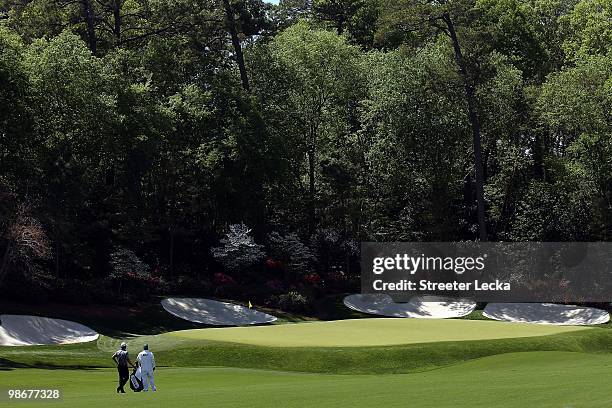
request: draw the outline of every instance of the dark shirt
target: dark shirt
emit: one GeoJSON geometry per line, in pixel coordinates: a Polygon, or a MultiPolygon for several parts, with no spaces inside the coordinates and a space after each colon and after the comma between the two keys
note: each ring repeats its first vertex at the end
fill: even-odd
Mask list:
{"type": "Polygon", "coordinates": [[[118,366],[127,367],[128,363],[129,355],[128,357],[128,352],[124,350],[118,350],[114,355],[117,359],[118,366]]]}

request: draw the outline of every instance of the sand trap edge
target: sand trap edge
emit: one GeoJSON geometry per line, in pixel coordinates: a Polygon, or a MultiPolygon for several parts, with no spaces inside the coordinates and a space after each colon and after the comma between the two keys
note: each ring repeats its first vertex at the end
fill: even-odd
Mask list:
{"type": "Polygon", "coordinates": [[[276,322],[278,317],[240,305],[228,302],[224,302],[205,298],[166,298],[160,302],[165,311],[179,318],[193,323],[197,323],[206,325],[230,327],[233,326],[246,326],[251,325],[266,324],[276,322]],[[195,312],[193,317],[189,317],[188,313],[181,313],[171,302],[176,302],[178,301],[194,301],[203,303],[199,307],[218,307],[223,306],[226,310],[223,312],[229,312],[231,308],[235,312],[239,311],[256,316],[260,317],[257,319],[248,320],[246,315],[241,320],[221,319],[214,318],[210,319],[200,316],[195,312]]]}
{"type": "MultiPolygon", "coordinates": [[[[610,322],[610,313],[604,310],[596,308],[571,305],[566,305],[546,303],[488,303],[483,312],[483,316],[489,319],[498,321],[507,322],[531,324],[552,325],[575,326],[588,326],[604,324],[610,322]],[[523,318],[499,317],[500,311],[491,311],[491,309],[502,306],[520,308],[520,304],[528,307],[539,308],[550,307],[555,308],[560,312],[558,321],[547,320],[545,315],[538,319],[525,317],[523,318]],[[598,318],[589,320],[585,318],[581,321],[573,319],[569,317],[562,321],[562,312],[565,311],[590,311],[599,314],[598,318]]],[[[511,312],[521,312],[516,309],[511,312]]]]}
{"type": "Polygon", "coordinates": [[[100,334],[88,327],[80,323],[69,320],[38,316],[28,315],[14,315],[4,314],[0,316],[0,346],[9,347],[50,345],[62,345],[84,343],[95,341],[99,338],[100,334]],[[29,326],[24,332],[23,328],[13,327],[20,321],[28,322],[29,326]],[[41,336],[40,332],[44,332],[41,336]]]}
{"type": "Polygon", "coordinates": [[[477,304],[470,300],[465,300],[446,297],[421,295],[413,297],[408,303],[395,303],[389,295],[379,294],[368,295],[358,294],[353,294],[344,297],[343,302],[346,307],[359,312],[372,315],[400,318],[443,319],[460,318],[468,315],[474,311],[477,304]],[[463,304],[460,309],[453,313],[450,307],[440,306],[435,305],[446,301],[449,303],[463,304]],[[378,300],[378,304],[375,303],[359,305],[357,303],[362,302],[364,297],[371,297],[378,300]],[[430,312],[418,311],[422,306],[431,307],[430,312]],[[358,302],[351,300],[353,299],[359,300],[358,302]]]}

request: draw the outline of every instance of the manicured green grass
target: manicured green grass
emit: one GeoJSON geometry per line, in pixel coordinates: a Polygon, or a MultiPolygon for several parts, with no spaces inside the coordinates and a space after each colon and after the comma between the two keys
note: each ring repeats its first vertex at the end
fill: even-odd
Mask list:
{"type": "MultiPolygon", "coordinates": [[[[64,401],[51,405],[60,408],[105,408],[110,405],[117,408],[162,407],[207,407],[230,408],[304,407],[331,408],[335,407],[438,408],[509,408],[526,407],[549,408],[602,408],[612,406],[609,381],[612,364],[612,355],[594,355],[579,353],[549,352],[535,352],[498,355],[423,373],[386,375],[344,375],[307,374],[224,368],[185,368],[159,369],[155,375],[160,390],[156,393],[118,395],[114,393],[115,371],[110,369],[80,370],[55,370],[19,369],[0,373],[0,388],[23,387],[63,388],[64,401]]],[[[13,404],[0,402],[0,406],[38,407],[41,402],[13,404]]]]}
{"type": "Polygon", "coordinates": [[[271,326],[184,330],[165,334],[170,337],[186,339],[195,339],[277,347],[357,347],[439,342],[528,337],[564,333],[585,329],[580,327],[535,325],[531,324],[488,321],[383,318],[364,319],[317,322],[271,326]]]}
{"type": "MultiPolygon", "coordinates": [[[[129,350],[134,357],[144,342],[149,343],[160,367],[157,372],[159,393],[118,395],[114,393],[115,369],[99,368],[112,366],[110,356],[121,340],[104,336],[92,343],[58,346],[0,347],[0,387],[61,387],[64,391],[64,401],[52,405],[60,408],[87,407],[161,407],[178,406],[185,408],[206,406],[223,407],[395,407],[438,408],[607,407],[612,406],[612,397],[609,392],[609,374],[612,369],[612,330],[597,328],[563,327],[462,320],[361,319],[336,322],[323,322],[229,329],[202,329],[127,338],[129,350]]],[[[39,406],[40,403],[18,403],[20,407],[39,406]]],[[[13,404],[0,402],[0,408],[13,404]]]]}
{"type": "Polygon", "coordinates": [[[240,344],[202,341],[203,343],[190,345],[183,348],[163,351],[156,353],[168,364],[174,366],[224,366],[307,372],[355,374],[382,373],[404,373],[422,371],[488,356],[517,352],[542,351],[566,351],[596,353],[612,353],[612,332],[608,330],[591,329],[545,336],[483,340],[422,343],[385,346],[357,347],[269,347],[240,344]]]}
{"type": "MultiPolygon", "coordinates": [[[[262,346],[185,337],[181,335],[167,334],[128,338],[128,348],[134,357],[146,341],[156,354],[158,365],[188,367],[220,366],[306,372],[354,374],[381,373],[403,373],[421,371],[487,356],[516,352],[541,351],[566,351],[596,353],[608,353],[612,351],[612,330],[590,328],[550,335],[496,339],[460,341],[440,341],[425,343],[355,347],[292,347],[262,346]]],[[[121,340],[102,336],[98,342],[75,345],[19,347],[0,347],[0,367],[111,367],[110,355],[118,348],[121,340]]],[[[443,320],[430,322],[440,325],[440,336],[445,335],[449,327],[454,327],[460,332],[462,327],[471,327],[479,323],[488,323],[503,330],[508,323],[443,320]]],[[[522,329],[557,330],[565,328],[527,325],[517,325],[522,329]]],[[[386,333],[379,327],[370,334],[385,340],[386,333]]],[[[286,328],[313,327],[313,323],[304,323],[299,325],[287,325],[286,328]]],[[[402,324],[421,325],[417,320],[403,320],[402,324]]],[[[385,324],[394,324],[392,319],[376,319],[385,324]]],[[[258,331],[260,327],[244,329],[258,331]]],[[[361,320],[365,326],[372,322],[361,320]]],[[[347,330],[345,335],[350,336],[351,331],[347,330]]]]}

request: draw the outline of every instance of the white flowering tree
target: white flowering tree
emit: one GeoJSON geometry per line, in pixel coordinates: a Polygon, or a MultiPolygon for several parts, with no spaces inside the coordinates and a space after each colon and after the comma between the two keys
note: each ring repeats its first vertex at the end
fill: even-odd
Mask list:
{"type": "Polygon", "coordinates": [[[234,224],[229,226],[229,231],[221,241],[221,246],[213,248],[212,251],[214,258],[222,264],[226,270],[233,272],[237,272],[243,269],[251,266],[262,260],[266,256],[263,250],[263,246],[256,243],[251,235],[251,230],[244,224],[234,224]]]}

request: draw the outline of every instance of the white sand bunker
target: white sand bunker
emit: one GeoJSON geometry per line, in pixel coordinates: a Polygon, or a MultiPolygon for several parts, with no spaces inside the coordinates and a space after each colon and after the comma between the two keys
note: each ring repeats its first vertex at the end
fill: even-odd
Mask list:
{"type": "Polygon", "coordinates": [[[344,304],[351,309],[365,313],[390,317],[415,318],[431,318],[436,319],[453,318],[465,316],[471,313],[476,308],[476,303],[470,300],[436,296],[418,296],[414,297],[407,303],[395,303],[390,296],[382,294],[353,294],[344,298],[344,304]]]}
{"type": "Polygon", "coordinates": [[[95,331],[81,324],[65,320],[34,316],[18,315],[0,315],[0,346],[15,346],[38,345],[65,344],[87,342],[96,340],[99,336],[95,331]]]}
{"type": "Polygon", "coordinates": [[[239,305],[207,299],[197,298],[168,298],[161,301],[164,309],[170,313],[178,317],[192,322],[210,325],[229,326],[236,326],[269,323],[278,319],[274,316],[239,305]]]}
{"type": "Polygon", "coordinates": [[[569,305],[563,305],[547,303],[489,303],[482,314],[491,319],[504,321],[556,325],[594,325],[607,323],[610,319],[609,312],[594,308],[569,305]]]}

